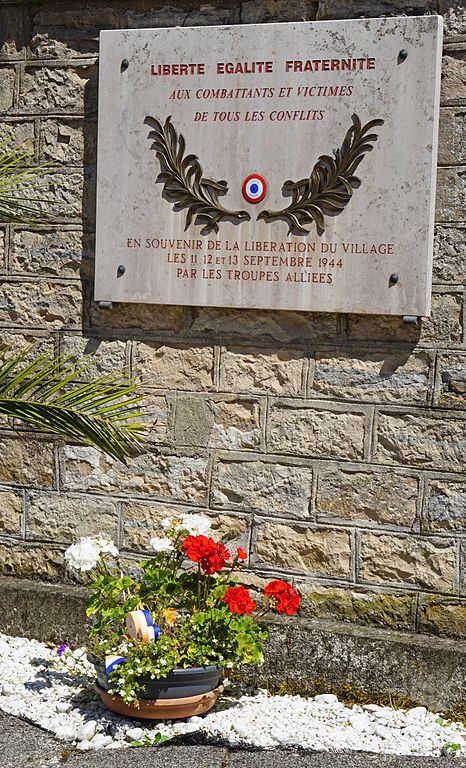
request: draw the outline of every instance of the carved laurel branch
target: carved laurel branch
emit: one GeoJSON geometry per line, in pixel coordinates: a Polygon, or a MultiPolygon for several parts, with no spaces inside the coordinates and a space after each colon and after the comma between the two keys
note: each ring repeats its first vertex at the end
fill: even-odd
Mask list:
{"type": "Polygon", "coordinates": [[[293,233],[308,236],[309,230],[304,228],[314,221],[319,235],[325,231],[324,215],[336,216],[342,212],[351,199],[355,188],[360,187],[360,179],[353,174],[363,159],[365,154],[373,149],[371,142],[377,141],[378,135],[369,133],[371,129],[384,123],[381,119],[372,120],[362,127],[358,115],[352,114],[353,124],[347,132],[340,149],[334,150],[334,157],[321,155],[313,168],[309,178],[302,179],[296,182],[287,181],[283,184],[282,193],[291,192],[292,199],[289,205],[278,211],[262,211],[257,218],[269,222],[275,219],[285,219],[289,227],[288,234],[293,233]]]}
{"type": "Polygon", "coordinates": [[[162,170],[156,180],[164,182],[163,192],[167,199],[174,203],[173,210],[178,211],[187,209],[185,229],[193,222],[198,225],[204,225],[200,233],[205,235],[218,230],[218,222],[227,219],[237,223],[251,219],[250,214],[246,211],[230,211],[223,207],[218,199],[218,195],[223,195],[229,190],[226,180],[214,181],[203,177],[202,168],[196,155],[190,154],[185,155],[185,141],[183,136],[177,133],[168,115],[163,125],[157,118],[147,116],[144,122],[153,128],[147,137],[154,140],[151,146],[156,152],[162,170]]]}

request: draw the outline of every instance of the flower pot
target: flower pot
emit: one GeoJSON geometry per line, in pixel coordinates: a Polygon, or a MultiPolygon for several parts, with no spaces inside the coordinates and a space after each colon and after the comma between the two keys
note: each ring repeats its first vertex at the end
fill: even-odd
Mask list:
{"type": "Polygon", "coordinates": [[[164,719],[183,718],[208,711],[215,703],[218,695],[224,688],[219,686],[220,670],[214,666],[171,670],[165,677],[154,681],[148,676],[142,676],[138,681],[143,687],[139,695],[139,706],[127,705],[120,696],[107,693],[113,687],[106,673],[104,664],[93,658],[91,660],[96,670],[97,678],[95,689],[106,706],[114,712],[131,717],[164,719]]]}

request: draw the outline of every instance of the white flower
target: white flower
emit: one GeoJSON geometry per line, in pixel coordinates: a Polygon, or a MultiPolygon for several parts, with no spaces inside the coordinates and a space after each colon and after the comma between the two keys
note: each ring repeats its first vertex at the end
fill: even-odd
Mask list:
{"type": "Polygon", "coordinates": [[[101,549],[97,541],[89,537],[83,537],[79,542],[70,546],[65,552],[64,556],[68,566],[78,571],[88,571],[96,567],[100,556],[101,549]]]}
{"type": "Polygon", "coordinates": [[[98,540],[99,547],[102,554],[109,554],[116,558],[119,554],[119,551],[115,546],[112,540],[110,540],[104,537],[100,537],[98,540]]]}
{"type": "Polygon", "coordinates": [[[189,535],[204,535],[210,530],[211,526],[210,520],[205,515],[199,514],[187,514],[182,517],[182,528],[188,531],[189,535]]]}
{"type": "Polygon", "coordinates": [[[161,523],[162,528],[166,531],[169,530],[172,525],[172,522],[173,518],[167,518],[164,518],[161,523]]]}
{"type": "Polygon", "coordinates": [[[150,540],[150,545],[152,549],[156,552],[168,552],[172,550],[173,546],[172,542],[168,539],[160,537],[155,537],[150,540]]]}

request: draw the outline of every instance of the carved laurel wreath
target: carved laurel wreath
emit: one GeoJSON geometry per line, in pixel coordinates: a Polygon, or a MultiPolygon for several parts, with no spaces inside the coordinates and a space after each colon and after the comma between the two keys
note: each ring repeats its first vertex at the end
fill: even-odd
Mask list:
{"type": "MultiPolygon", "coordinates": [[[[354,190],[360,186],[361,180],[353,174],[366,154],[373,150],[373,144],[379,137],[369,131],[385,122],[380,119],[375,119],[362,126],[358,115],[352,114],[352,126],[348,129],[340,149],[334,150],[334,157],[321,154],[308,177],[295,182],[288,180],[283,184],[282,193],[291,196],[290,204],[277,211],[262,210],[257,216],[257,220],[271,221],[279,219],[287,221],[289,233],[308,235],[310,230],[305,228],[314,222],[319,236],[326,230],[324,216],[338,216],[351,200],[354,190]]],[[[227,181],[214,181],[203,177],[203,172],[197,156],[190,154],[184,156],[185,141],[182,135],[178,135],[168,116],[163,124],[155,118],[147,116],[145,122],[153,128],[148,137],[154,140],[151,146],[156,152],[162,169],[156,180],[164,182],[163,192],[170,202],[174,202],[173,210],[180,211],[187,208],[186,228],[193,222],[202,226],[201,235],[218,230],[218,223],[225,219],[238,223],[252,219],[247,211],[231,211],[223,207],[217,197],[229,191],[227,181]]]]}

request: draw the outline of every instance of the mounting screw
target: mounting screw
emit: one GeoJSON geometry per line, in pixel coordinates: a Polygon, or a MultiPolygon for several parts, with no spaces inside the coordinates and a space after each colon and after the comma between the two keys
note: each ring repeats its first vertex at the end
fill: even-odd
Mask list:
{"type": "Polygon", "coordinates": [[[125,58],[125,59],[122,60],[121,65],[121,70],[122,72],[126,70],[129,66],[129,60],[125,58]]]}
{"type": "Polygon", "coordinates": [[[117,269],[117,274],[118,276],[122,276],[125,272],[126,271],[126,267],[123,265],[119,265],[117,269]]]}
{"type": "Polygon", "coordinates": [[[405,49],[401,49],[399,52],[398,56],[398,60],[401,62],[405,61],[407,59],[408,55],[408,51],[405,49]]]}
{"type": "Polygon", "coordinates": [[[395,273],[390,274],[389,283],[391,285],[395,285],[398,281],[399,280],[399,276],[395,273]]]}
{"type": "Polygon", "coordinates": [[[113,306],[111,301],[99,301],[98,304],[99,309],[106,309],[110,310],[114,307],[113,306]]]}
{"type": "Polygon", "coordinates": [[[418,325],[418,320],[420,319],[416,316],[406,315],[401,319],[403,319],[403,323],[410,325],[418,325]]]}

